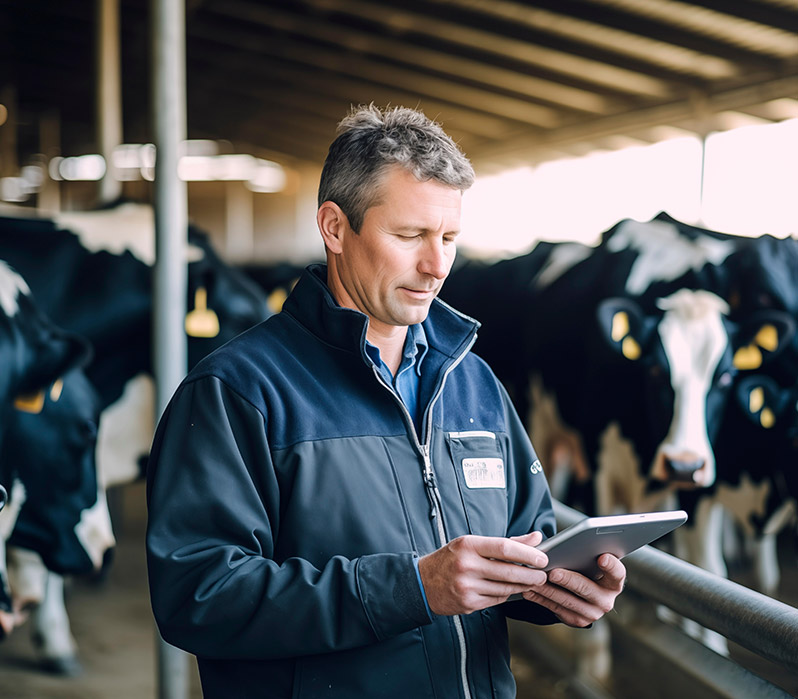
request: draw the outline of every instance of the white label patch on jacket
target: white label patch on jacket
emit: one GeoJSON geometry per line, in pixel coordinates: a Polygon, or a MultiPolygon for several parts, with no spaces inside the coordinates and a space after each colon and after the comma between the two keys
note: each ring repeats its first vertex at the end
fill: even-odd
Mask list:
{"type": "Polygon", "coordinates": [[[482,458],[467,458],[462,460],[462,464],[465,481],[468,488],[506,488],[506,478],[504,465],[502,458],[496,458],[484,457],[482,458]]]}

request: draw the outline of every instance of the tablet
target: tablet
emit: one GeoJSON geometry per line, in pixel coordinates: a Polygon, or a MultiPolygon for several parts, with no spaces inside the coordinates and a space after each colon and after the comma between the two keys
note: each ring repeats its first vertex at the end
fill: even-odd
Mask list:
{"type": "Polygon", "coordinates": [[[574,524],[541,543],[537,548],[548,555],[549,564],[543,569],[547,571],[557,568],[563,568],[579,572],[588,577],[594,578],[601,574],[596,559],[605,552],[620,558],[676,529],[688,519],[685,511],[672,511],[606,516],[586,518],[574,524]]]}

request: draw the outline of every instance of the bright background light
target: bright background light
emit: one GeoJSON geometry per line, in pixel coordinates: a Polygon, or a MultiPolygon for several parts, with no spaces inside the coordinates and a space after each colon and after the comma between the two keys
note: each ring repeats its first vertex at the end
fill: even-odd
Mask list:
{"type": "Polygon", "coordinates": [[[711,135],[707,142],[707,159],[704,196],[704,219],[708,227],[742,235],[757,235],[768,233],[780,237],[798,233],[798,118],[776,124],[751,126],[711,135]]]}
{"type": "Polygon", "coordinates": [[[554,161],[479,178],[463,199],[462,233],[459,240],[460,248],[474,255],[512,255],[530,250],[538,240],[570,240],[595,245],[598,235],[626,217],[646,222],[662,210],[684,222],[740,235],[759,235],[767,232],[781,237],[798,232],[798,119],[775,124],[747,127],[712,135],[707,141],[703,206],[701,202],[701,141],[696,137],[685,137],[609,152],[598,152],[585,157],[554,161]]]}

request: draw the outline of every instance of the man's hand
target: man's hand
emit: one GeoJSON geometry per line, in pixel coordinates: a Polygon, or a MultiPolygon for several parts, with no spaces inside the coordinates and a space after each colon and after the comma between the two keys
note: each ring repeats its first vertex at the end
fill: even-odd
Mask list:
{"type": "Polygon", "coordinates": [[[535,548],[542,540],[541,532],[533,532],[520,537],[509,538],[468,535],[452,540],[436,551],[419,559],[419,572],[430,609],[437,615],[468,614],[506,601],[510,595],[527,592],[531,589],[546,589],[547,574],[540,569],[548,563],[546,555],[535,548]]]}
{"type": "Polygon", "coordinates": [[[542,585],[536,585],[523,593],[523,597],[550,610],[566,625],[577,627],[586,627],[613,609],[616,597],[623,589],[626,576],[625,568],[619,559],[609,554],[602,554],[597,561],[602,572],[599,580],[592,580],[578,573],[563,569],[553,569],[548,574],[548,582],[542,585]]]}

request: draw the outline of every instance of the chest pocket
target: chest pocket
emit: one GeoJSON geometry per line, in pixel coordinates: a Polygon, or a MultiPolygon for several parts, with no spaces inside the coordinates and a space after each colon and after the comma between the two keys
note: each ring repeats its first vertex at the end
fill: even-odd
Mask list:
{"type": "Polygon", "coordinates": [[[449,432],[446,437],[467,519],[470,533],[491,536],[504,536],[507,528],[507,467],[495,433],[483,431],[470,431],[468,432],[449,432]]]}

